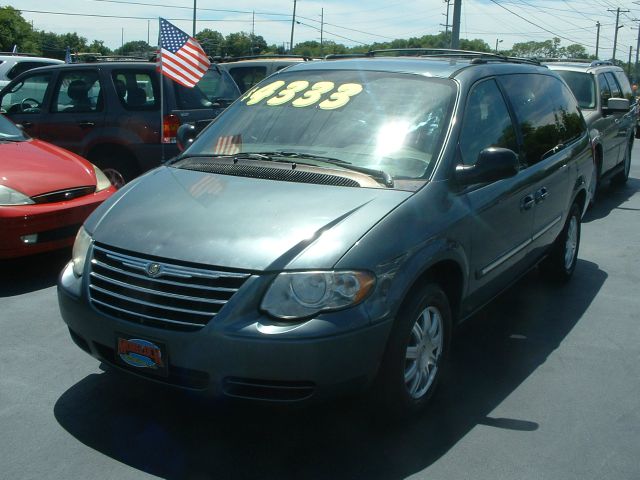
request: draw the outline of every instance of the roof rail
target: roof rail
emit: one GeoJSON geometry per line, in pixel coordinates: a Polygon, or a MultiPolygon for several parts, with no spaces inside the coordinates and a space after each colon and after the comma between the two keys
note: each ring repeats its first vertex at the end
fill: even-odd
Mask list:
{"type": "Polygon", "coordinates": [[[150,57],[135,56],[113,55],[100,55],[102,54],[87,52],[89,53],[72,53],[71,57],[74,63],[86,63],[105,62],[128,61],[148,61],[150,57]]]}
{"type": "Polygon", "coordinates": [[[34,54],[30,53],[26,53],[8,52],[0,52],[0,55],[7,56],[14,56],[33,57],[38,57],[39,55],[34,54]]]}
{"type": "Polygon", "coordinates": [[[216,60],[222,62],[232,62],[246,60],[269,59],[301,59],[305,61],[310,61],[314,59],[311,57],[299,55],[273,54],[265,54],[263,55],[250,55],[246,56],[226,57],[212,57],[216,60]]]}
{"type": "Polygon", "coordinates": [[[421,57],[466,58],[471,59],[472,63],[483,63],[491,61],[533,64],[534,65],[540,65],[540,62],[536,59],[504,56],[488,52],[482,52],[462,50],[437,48],[405,48],[403,49],[388,49],[374,50],[359,54],[339,54],[327,55],[324,59],[356,58],[360,58],[382,56],[414,56],[421,57]]]}

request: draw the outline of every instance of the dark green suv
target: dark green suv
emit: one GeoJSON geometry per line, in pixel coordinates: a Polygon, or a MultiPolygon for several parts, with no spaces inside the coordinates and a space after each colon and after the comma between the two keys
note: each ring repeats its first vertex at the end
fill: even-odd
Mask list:
{"type": "MultiPolygon", "coordinates": [[[[127,185],[95,211],[78,234],[72,260],[62,272],[57,289],[62,315],[77,345],[102,362],[139,378],[230,397],[277,402],[317,399],[372,386],[378,399],[406,413],[423,406],[432,394],[449,351],[452,329],[536,265],[553,280],[567,280],[576,268],[582,215],[586,208],[593,161],[587,129],[573,94],[558,76],[541,65],[486,54],[419,51],[391,58],[386,51],[358,58],[300,63],[270,77],[246,93],[210,124],[178,158],[127,185]]],[[[186,144],[187,127],[180,127],[181,144],[186,144]]]]}

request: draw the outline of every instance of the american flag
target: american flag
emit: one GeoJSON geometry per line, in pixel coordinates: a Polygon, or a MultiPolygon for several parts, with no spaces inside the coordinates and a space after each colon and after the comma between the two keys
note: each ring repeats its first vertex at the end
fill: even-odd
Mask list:
{"type": "Polygon", "coordinates": [[[160,54],[158,58],[158,68],[161,73],[183,86],[191,88],[195,86],[210,66],[210,62],[206,54],[196,40],[164,19],[160,17],[160,54]]]}
{"type": "Polygon", "coordinates": [[[223,136],[219,137],[214,148],[214,154],[228,155],[232,155],[240,152],[242,145],[242,139],[241,135],[230,135],[228,136],[223,136]]]}

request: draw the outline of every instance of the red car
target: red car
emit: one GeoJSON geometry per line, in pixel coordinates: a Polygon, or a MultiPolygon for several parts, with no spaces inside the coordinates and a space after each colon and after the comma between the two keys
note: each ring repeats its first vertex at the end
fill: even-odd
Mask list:
{"type": "Polygon", "coordinates": [[[86,218],[99,204],[116,191],[104,174],[96,167],[86,160],[68,151],[45,142],[30,138],[6,118],[0,115],[0,259],[14,258],[71,246],[78,230],[86,218]]]}

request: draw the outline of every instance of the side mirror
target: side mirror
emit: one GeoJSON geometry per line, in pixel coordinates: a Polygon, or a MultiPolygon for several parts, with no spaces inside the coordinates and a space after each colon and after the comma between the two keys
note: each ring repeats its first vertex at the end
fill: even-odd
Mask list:
{"type": "Polygon", "coordinates": [[[180,125],[177,131],[176,136],[176,143],[178,148],[181,153],[188,148],[193,142],[197,134],[196,130],[195,125],[187,123],[180,125]]]}
{"type": "Polygon", "coordinates": [[[468,185],[491,182],[511,177],[517,174],[518,170],[518,159],[516,153],[509,149],[496,147],[489,147],[481,151],[475,164],[470,166],[464,165],[460,165],[456,166],[455,175],[459,183],[463,185],[468,185]]]}
{"type": "Polygon", "coordinates": [[[607,106],[603,108],[603,114],[605,115],[615,113],[627,113],[630,109],[630,101],[625,98],[610,98],[607,102],[607,106]]]}

